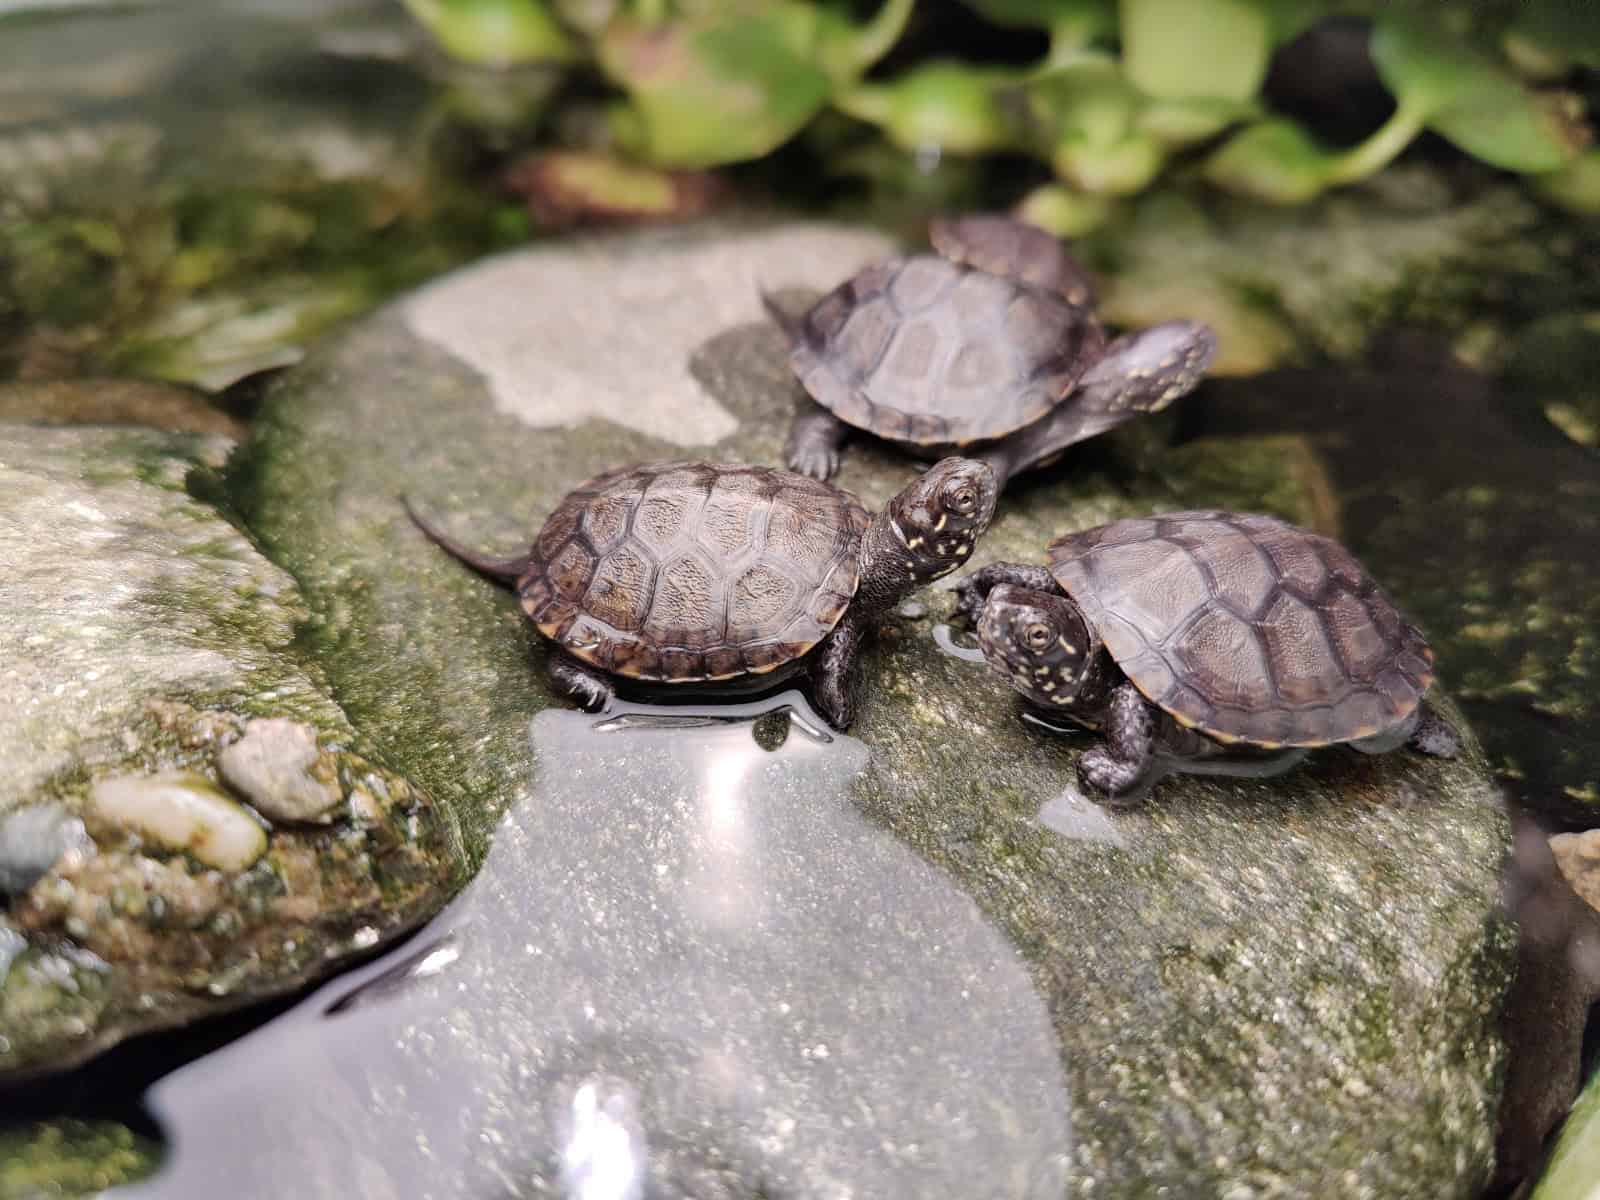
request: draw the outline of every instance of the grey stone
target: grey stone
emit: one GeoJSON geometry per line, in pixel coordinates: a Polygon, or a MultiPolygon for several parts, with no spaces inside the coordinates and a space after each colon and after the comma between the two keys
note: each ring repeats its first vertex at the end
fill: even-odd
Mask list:
{"type": "Polygon", "coordinates": [[[426,795],[359,754],[359,736],[296,641],[306,610],[292,578],[263,558],[246,536],[188,490],[222,461],[231,444],[215,438],[129,429],[0,425],[0,697],[0,856],[10,893],[0,923],[26,940],[0,981],[0,1075],[64,1068],[133,1032],[181,1022],[302,984],[413,924],[440,904],[458,870],[449,836],[426,795]],[[337,789],[363,814],[342,831],[278,830],[269,839],[257,820],[219,788],[216,749],[252,719],[282,715],[302,723],[341,748],[331,764],[337,789]]]}
{"type": "Polygon", "coordinates": [[[320,753],[314,728],[284,718],[251,720],[240,739],[223,748],[217,761],[224,780],[271,820],[276,821],[326,823],[332,819],[330,811],[345,798],[333,777],[332,758],[320,753]]]}
{"type": "Polygon", "coordinates": [[[0,895],[16,895],[25,892],[67,854],[84,855],[92,853],[94,848],[80,819],[70,816],[58,804],[41,804],[11,812],[0,819],[0,895]]]}
{"type": "MultiPolygon", "coordinates": [[[[865,659],[863,715],[852,733],[868,750],[849,796],[863,816],[967,895],[1021,955],[1051,1021],[1071,1107],[1071,1195],[1474,1194],[1487,1176],[1504,1048],[1496,1025],[1514,950],[1496,901],[1508,827],[1475,745],[1457,762],[1324,751],[1278,780],[1177,778],[1134,812],[1089,812],[1067,794],[1079,742],[1025,728],[1005,683],[940,650],[931,634],[952,603],[937,587],[922,596],[929,618],[891,617],[865,659]]],[[[355,722],[378,739],[383,756],[450,806],[470,854],[481,860],[502,814],[533,784],[538,793],[610,767],[529,744],[528,725],[551,704],[537,638],[510,598],[424,542],[395,501],[404,490],[469,544],[497,554],[521,551],[564,491],[618,462],[696,455],[776,463],[796,392],[777,330],[742,317],[692,349],[687,369],[697,391],[660,384],[681,365],[635,354],[638,405],[594,406],[571,428],[528,417],[458,356],[416,332],[417,300],[380,312],[322,349],[271,392],[249,448],[230,470],[231,494],[269,554],[300,579],[313,613],[308,637],[355,722]],[[712,430],[718,441],[696,445],[662,430],[712,430]]],[[[1153,456],[1116,436],[1083,446],[1066,467],[1019,480],[973,561],[1038,560],[1050,536],[1129,514],[1211,504],[1267,510],[1333,532],[1339,519],[1314,450],[1296,439],[1214,438],[1153,456]],[[1130,447],[1152,468],[1131,480],[1108,470],[1130,447]]],[[[751,238],[747,229],[703,228],[536,248],[445,280],[427,293],[471,312],[475,280],[537,379],[541,361],[564,362],[569,291],[538,286],[587,266],[603,279],[651,278],[652,295],[736,237],[751,269],[770,288],[810,282],[794,262],[858,248],[856,234],[809,226],[751,238]],[[508,313],[502,280],[527,282],[508,313]]],[[[606,855],[551,842],[551,861],[597,864],[566,879],[615,930],[619,963],[642,950],[652,926],[635,907],[649,902],[602,868],[606,855]]],[[[591,808],[593,824],[624,838],[681,838],[695,805],[641,819],[650,796],[622,767],[591,808]]],[[[839,482],[876,504],[905,484],[916,464],[867,442],[849,454],[839,482]]],[[[563,1036],[553,1014],[533,1010],[501,1063],[509,1071],[551,1053],[563,1036]]],[[[850,870],[850,841],[822,839],[805,849],[818,876],[850,870]]],[[[629,1081],[644,1089],[674,1087],[679,1061],[638,1057],[629,1081]]],[[[737,877],[741,904],[782,904],[760,877],[737,877]]],[[[611,1030],[620,1048],[649,1033],[625,1005],[611,1030]]],[[[690,975],[674,985],[688,1017],[705,1003],[690,975]]],[[[1035,1113],[1008,1127],[1018,1147],[1041,1130],[1035,1113]]],[[[654,309],[644,307],[627,341],[646,343],[654,309]]],[[[588,937],[584,926],[540,926],[559,939],[588,937]]],[[[462,1023],[488,1019],[468,1001],[451,1011],[462,1023]]],[[[774,1151],[760,1169],[802,1168],[774,1151]]],[[[555,827],[552,839],[593,835],[582,828],[555,827]]],[[[930,1104],[946,1082],[929,1074],[930,1104]]]]}

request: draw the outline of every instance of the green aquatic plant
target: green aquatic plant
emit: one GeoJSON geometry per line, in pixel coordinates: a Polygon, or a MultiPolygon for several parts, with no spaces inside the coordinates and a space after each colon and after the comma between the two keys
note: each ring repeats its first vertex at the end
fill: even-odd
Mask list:
{"type": "Polygon", "coordinates": [[[912,0],[885,0],[875,17],[863,25],[852,24],[838,9],[793,0],[712,6],[700,15],[668,20],[652,19],[652,15],[624,14],[608,23],[594,44],[602,72],[629,97],[612,110],[611,129],[619,146],[660,166],[694,168],[758,158],[783,144],[814,118],[840,89],[848,86],[895,43],[912,9],[912,0]]]}
{"type": "Polygon", "coordinates": [[[1470,155],[1495,167],[1532,174],[1556,171],[1572,163],[1589,137],[1580,108],[1568,93],[1530,89],[1512,71],[1468,43],[1403,13],[1386,13],[1374,25],[1370,49],[1378,73],[1397,101],[1394,112],[1380,128],[1351,149],[1333,151],[1286,118],[1272,118],[1242,130],[1208,160],[1206,176],[1221,186],[1276,203],[1299,203],[1326,188],[1367,178],[1388,164],[1425,130],[1439,134],[1470,155]]]}
{"type": "Polygon", "coordinates": [[[920,154],[931,151],[961,155],[976,155],[1020,148],[1022,139],[1018,123],[1007,113],[1002,97],[1006,88],[1016,80],[1013,72],[973,67],[952,61],[937,61],[920,66],[890,82],[859,85],[835,97],[835,106],[849,115],[879,126],[892,143],[904,150],[920,154]]]}
{"type": "Polygon", "coordinates": [[[408,10],[450,56],[465,62],[485,66],[506,67],[537,62],[572,62],[582,56],[581,42],[561,24],[541,0],[402,0],[408,10]]]}
{"type": "Polygon", "coordinates": [[[1272,203],[1295,204],[1375,174],[1428,131],[1492,167],[1536,177],[1541,195],[1582,212],[1600,207],[1584,102],[1564,86],[1575,69],[1600,67],[1600,6],[1549,0],[1468,8],[1367,0],[963,0],[980,19],[1023,38],[1046,34],[1047,52],[1018,66],[960,60],[937,42],[937,16],[925,13],[917,36],[930,55],[869,79],[866,72],[900,42],[913,14],[914,0],[887,0],[864,22],[841,0],[404,0],[448,53],[496,66],[533,61],[588,64],[620,93],[604,125],[612,149],[659,168],[703,168],[759,158],[780,147],[829,109],[877,129],[884,140],[925,166],[941,157],[1022,153],[1049,165],[1058,182],[1030,202],[1063,230],[1105,217],[1109,198],[1137,194],[1185,163],[1221,188],[1272,203]],[[1262,95],[1274,54],[1327,17],[1343,14],[1371,19],[1370,54],[1379,78],[1396,102],[1392,116],[1352,147],[1331,146],[1293,118],[1272,111],[1262,95]]]}

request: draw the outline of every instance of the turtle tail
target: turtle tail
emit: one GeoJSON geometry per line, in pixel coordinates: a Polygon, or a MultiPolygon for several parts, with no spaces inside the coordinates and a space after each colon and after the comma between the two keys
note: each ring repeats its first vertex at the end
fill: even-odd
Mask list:
{"type": "Polygon", "coordinates": [[[406,496],[402,495],[400,501],[411,520],[425,536],[454,557],[485,576],[497,582],[512,585],[527,572],[530,561],[531,553],[517,558],[494,558],[476,553],[450,538],[420,515],[406,496]]]}

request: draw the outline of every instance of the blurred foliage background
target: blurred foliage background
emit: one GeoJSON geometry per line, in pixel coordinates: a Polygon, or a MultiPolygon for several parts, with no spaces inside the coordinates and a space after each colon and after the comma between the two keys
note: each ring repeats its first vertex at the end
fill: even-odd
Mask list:
{"type": "MultiPolygon", "coordinates": [[[[885,0],[873,11],[854,4],[794,0],[404,0],[441,50],[458,61],[500,71],[540,64],[581,73],[596,93],[583,147],[629,163],[671,170],[700,169],[757,159],[798,138],[815,145],[846,170],[883,165],[857,138],[859,125],[875,126],[889,145],[923,168],[945,157],[1018,156],[1047,169],[1019,204],[1026,217],[1066,237],[1102,224],[1118,198],[1141,192],[1169,173],[1197,174],[1219,188],[1276,204],[1295,204],[1374,174],[1419,137],[1434,134],[1489,165],[1530,176],[1547,198],[1584,212],[1600,211],[1600,161],[1574,72],[1600,67],[1600,5],[1577,0],[1522,0],[1467,4],[1317,0],[965,0],[965,7],[885,0]],[[1316,52],[1300,52],[1307,35],[1316,35],[1316,52]]],[[[599,159],[560,167],[603,199],[609,182],[599,159]]],[[[614,186],[619,197],[639,193],[637,169],[614,186]]],[[[659,203],[671,203],[672,188],[658,182],[659,203]]]]}

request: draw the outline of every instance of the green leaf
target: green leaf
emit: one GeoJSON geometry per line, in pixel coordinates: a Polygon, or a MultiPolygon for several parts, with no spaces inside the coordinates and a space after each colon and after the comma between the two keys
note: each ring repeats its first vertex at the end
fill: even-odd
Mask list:
{"type": "Polygon", "coordinates": [[[1600,1175],[1600,1076],[1591,1078],[1566,1118],[1543,1174],[1533,1191],[1531,1200],[1586,1200],[1594,1196],[1594,1182],[1600,1175]]]}
{"type": "Polygon", "coordinates": [[[1314,197],[1332,182],[1339,160],[1290,120],[1272,119],[1246,128],[1233,137],[1209,158],[1204,168],[1207,179],[1227,190],[1273,204],[1300,204],[1314,197]]]}
{"type": "Polygon", "coordinates": [[[1121,30],[1124,61],[1129,78],[1147,95],[1160,98],[1209,97],[1246,101],[1257,93],[1264,78],[1269,58],[1271,24],[1262,0],[1121,0],[1121,30]]]}
{"type": "Polygon", "coordinates": [[[1522,42],[1547,54],[1600,71],[1600,5],[1591,0],[1521,0],[1516,18],[1506,32],[1506,38],[1522,42]]]}
{"type": "Polygon", "coordinates": [[[1165,166],[1165,153],[1159,142],[1147,134],[1132,130],[1127,137],[1111,143],[1098,143],[1077,137],[1069,137],[1057,143],[1051,161],[1059,177],[1084,192],[1111,195],[1129,195],[1143,190],[1165,166]]]}
{"type": "Polygon", "coordinates": [[[1268,23],[1269,39],[1274,46],[1282,45],[1298,36],[1318,20],[1329,13],[1330,5],[1324,0],[1260,0],[1268,23]]]}
{"type": "Polygon", "coordinates": [[[885,0],[875,17],[863,25],[856,25],[850,20],[848,6],[827,5],[816,10],[814,59],[838,83],[853,81],[890,50],[903,32],[914,6],[914,0],[885,0]]]}
{"type": "Polygon", "coordinates": [[[1078,62],[1033,76],[1021,87],[1030,123],[1043,145],[1051,146],[1068,137],[1097,145],[1106,145],[1126,139],[1143,101],[1137,90],[1129,83],[1112,58],[1078,62]]]}
{"type": "Polygon", "coordinates": [[[1137,116],[1136,125],[1167,148],[1177,148],[1210,138],[1235,123],[1261,115],[1256,103],[1212,98],[1149,100],[1137,116]]]}
{"type": "Polygon", "coordinates": [[[537,62],[569,62],[581,57],[580,47],[539,0],[402,0],[409,11],[451,57],[481,66],[506,67],[537,62]]]}
{"type": "Polygon", "coordinates": [[[1013,73],[945,61],[928,63],[886,83],[865,85],[841,92],[834,100],[840,111],[878,125],[895,144],[912,152],[934,149],[953,154],[983,154],[1012,148],[1019,143],[1018,131],[999,100],[1001,90],[1014,82],[1013,73]]]}
{"type": "Polygon", "coordinates": [[[1372,58],[1386,86],[1395,94],[1399,107],[1476,158],[1506,169],[1531,172],[1554,170],[1573,159],[1585,143],[1583,126],[1561,97],[1529,91],[1512,75],[1476,49],[1442,31],[1400,14],[1388,13],[1378,20],[1371,41],[1372,58]]]}
{"type": "Polygon", "coordinates": [[[1084,194],[1054,183],[1036,188],[1025,197],[1014,213],[1018,218],[1045,230],[1060,238],[1069,238],[1083,235],[1103,225],[1113,211],[1113,202],[1103,196],[1084,194]]]}
{"type": "Polygon", "coordinates": [[[1069,25],[1081,31],[1085,42],[1093,38],[1111,34],[1116,28],[1116,0],[962,0],[966,5],[994,24],[1010,28],[1037,28],[1054,29],[1069,25]]]}
{"type": "Polygon", "coordinates": [[[1559,170],[1533,176],[1534,186],[1548,199],[1569,211],[1588,216],[1600,216],[1600,150],[1591,149],[1559,170]]]}
{"type": "Polygon", "coordinates": [[[1563,93],[1521,93],[1516,100],[1499,105],[1477,104],[1453,107],[1435,115],[1428,123],[1432,129],[1472,156],[1499,168],[1522,172],[1543,172],[1555,170],[1573,161],[1590,139],[1573,98],[1563,93]]]}
{"type": "Polygon", "coordinates": [[[596,46],[602,68],[631,97],[631,110],[613,118],[613,126],[627,150],[662,166],[703,167],[761,157],[791,137],[826,104],[833,86],[827,74],[797,47],[794,6],[784,5],[756,13],[648,28],[628,19],[613,21],[596,46]]]}

